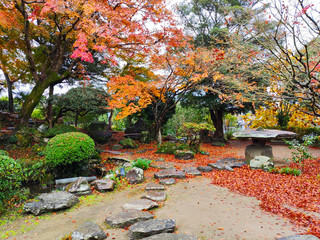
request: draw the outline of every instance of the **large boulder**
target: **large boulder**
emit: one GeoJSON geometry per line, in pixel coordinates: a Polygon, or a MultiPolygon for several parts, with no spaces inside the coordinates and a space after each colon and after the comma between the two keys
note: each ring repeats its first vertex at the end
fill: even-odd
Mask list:
{"type": "Polygon", "coordinates": [[[106,225],[107,223],[110,227],[117,228],[125,228],[131,226],[131,225],[141,221],[145,221],[154,218],[154,216],[148,212],[132,209],[128,209],[130,210],[126,210],[115,215],[110,216],[105,219],[106,225]]]}
{"type": "Polygon", "coordinates": [[[63,192],[58,192],[54,191],[56,192],[42,194],[38,196],[36,200],[30,203],[25,203],[23,207],[24,211],[28,213],[31,213],[35,215],[39,215],[46,212],[51,212],[55,211],[69,208],[75,205],[80,201],[77,197],[70,193],[62,191],[63,192]]]}
{"type": "Polygon", "coordinates": [[[137,133],[141,133],[142,131],[146,131],[148,129],[147,125],[143,119],[139,119],[133,126],[127,128],[125,131],[126,134],[137,133]]]}
{"type": "Polygon", "coordinates": [[[98,143],[103,144],[107,143],[112,136],[112,133],[108,131],[94,130],[89,132],[89,136],[98,143]]]}
{"type": "Polygon", "coordinates": [[[270,157],[264,156],[255,156],[255,158],[250,161],[250,168],[257,169],[267,170],[274,167],[274,163],[272,161],[270,157]]]}
{"type": "Polygon", "coordinates": [[[273,160],[273,156],[272,147],[268,145],[257,144],[253,144],[248,146],[247,146],[245,150],[245,159],[248,164],[249,164],[251,160],[255,158],[255,156],[266,156],[273,160]]]}
{"type": "Polygon", "coordinates": [[[71,193],[77,196],[87,195],[92,194],[91,188],[90,187],[86,178],[82,177],[79,177],[75,182],[71,183],[66,187],[66,191],[71,193]]]}
{"type": "Polygon", "coordinates": [[[94,223],[90,222],[86,222],[79,227],[72,233],[71,238],[73,240],[103,240],[107,238],[107,234],[102,230],[100,226],[94,223]]]}
{"type": "Polygon", "coordinates": [[[128,235],[130,240],[139,239],[162,233],[170,233],[174,231],[176,225],[175,220],[171,219],[166,220],[154,219],[136,223],[129,228],[129,233],[128,235]]]}
{"type": "Polygon", "coordinates": [[[140,168],[134,167],[127,172],[125,177],[127,178],[130,184],[138,184],[143,182],[144,180],[144,171],[140,168]]]}

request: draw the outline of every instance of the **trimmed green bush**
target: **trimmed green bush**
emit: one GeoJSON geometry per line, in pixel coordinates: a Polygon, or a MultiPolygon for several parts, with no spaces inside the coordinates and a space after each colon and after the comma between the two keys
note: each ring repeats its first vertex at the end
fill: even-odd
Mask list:
{"type": "Polygon", "coordinates": [[[52,138],[48,143],[45,150],[45,161],[49,166],[54,167],[63,165],[72,164],[76,162],[82,162],[88,160],[95,152],[95,144],[93,140],[87,135],[83,133],[77,132],[69,132],[71,133],[66,133],[58,135],[52,138]]]}
{"type": "Polygon", "coordinates": [[[58,124],[60,125],[56,125],[51,129],[49,129],[44,133],[45,137],[53,137],[60,134],[71,132],[79,132],[79,130],[73,126],[62,124],[58,124]]]}
{"type": "MultiPolygon", "coordinates": [[[[6,155],[2,154],[1,156],[0,154],[0,212],[4,211],[9,202],[13,202],[19,200],[19,195],[20,190],[21,182],[23,179],[22,169],[20,164],[18,163],[13,159],[6,155]]],[[[2,153],[6,153],[3,150],[2,153]]]]}

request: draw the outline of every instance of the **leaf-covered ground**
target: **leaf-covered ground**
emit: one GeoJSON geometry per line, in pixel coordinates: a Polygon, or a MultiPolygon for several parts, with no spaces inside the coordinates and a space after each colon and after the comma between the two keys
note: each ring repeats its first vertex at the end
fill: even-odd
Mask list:
{"type": "MultiPolygon", "coordinates": [[[[307,161],[303,170],[303,174],[298,176],[275,174],[258,170],[252,170],[248,167],[244,167],[237,169],[233,172],[227,171],[214,171],[210,173],[206,173],[203,175],[212,179],[212,184],[218,185],[247,196],[254,197],[261,201],[260,205],[263,210],[283,217],[289,220],[296,225],[308,229],[304,234],[311,234],[320,237],[320,157],[319,159],[307,161]]],[[[240,157],[239,153],[244,152],[244,147],[247,143],[241,143],[239,146],[235,145],[227,145],[224,147],[213,147],[208,144],[203,144],[202,149],[210,153],[209,156],[197,154],[194,160],[184,161],[175,159],[173,155],[155,154],[156,148],[155,144],[143,145],[138,151],[130,150],[132,159],[140,157],[151,159],[155,159],[164,158],[166,162],[171,162],[177,169],[187,166],[203,166],[226,157],[240,157]]],[[[151,178],[158,169],[151,168],[146,172],[147,178],[151,178]]],[[[291,166],[298,168],[300,166],[291,166]]]]}

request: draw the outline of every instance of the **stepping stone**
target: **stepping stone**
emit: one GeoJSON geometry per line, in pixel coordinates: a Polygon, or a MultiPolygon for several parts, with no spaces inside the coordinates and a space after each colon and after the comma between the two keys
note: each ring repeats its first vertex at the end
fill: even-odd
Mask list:
{"type": "Polygon", "coordinates": [[[124,164],[129,163],[130,165],[131,161],[132,160],[122,157],[108,157],[108,161],[119,166],[123,166],[124,164]]]}
{"type": "Polygon", "coordinates": [[[183,169],[184,172],[193,176],[202,176],[202,173],[194,167],[187,167],[183,169]]]}
{"type": "Polygon", "coordinates": [[[197,169],[202,172],[209,172],[213,171],[213,168],[209,166],[198,166],[197,169]]]}
{"type": "Polygon", "coordinates": [[[130,240],[139,239],[162,233],[169,233],[174,231],[175,227],[175,220],[171,219],[165,220],[156,219],[153,219],[142,222],[139,222],[133,225],[129,228],[129,233],[128,235],[130,240]]]}
{"type": "Polygon", "coordinates": [[[156,168],[159,169],[170,169],[174,168],[172,163],[161,161],[154,161],[156,162],[152,162],[150,165],[150,167],[156,168]]]}
{"type": "Polygon", "coordinates": [[[159,182],[159,184],[164,185],[172,185],[176,183],[176,180],[172,178],[168,178],[166,179],[161,179],[159,182]]]}
{"type": "Polygon", "coordinates": [[[74,231],[71,236],[72,240],[91,240],[89,239],[103,240],[107,238],[107,237],[106,233],[102,230],[100,226],[94,223],[90,222],[86,222],[83,224],[74,231]]]}
{"type": "Polygon", "coordinates": [[[121,153],[123,152],[117,151],[108,150],[106,151],[105,152],[116,155],[120,155],[124,153],[121,153]]]}
{"type": "Polygon", "coordinates": [[[171,178],[183,179],[186,178],[186,174],[182,171],[176,170],[178,169],[172,168],[174,169],[168,169],[162,170],[154,174],[154,176],[156,179],[171,178]]]}
{"type": "Polygon", "coordinates": [[[165,193],[162,191],[149,191],[141,198],[145,198],[153,201],[161,202],[165,201],[167,197],[166,193],[165,193]]]}
{"type": "Polygon", "coordinates": [[[153,183],[148,183],[145,188],[145,190],[149,191],[156,190],[165,190],[165,187],[162,185],[157,184],[153,183]]]}
{"type": "Polygon", "coordinates": [[[125,204],[121,207],[125,210],[131,209],[142,210],[148,210],[159,206],[156,202],[146,199],[139,199],[125,204]]]}
{"type": "Polygon", "coordinates": [[[148,237],[141,239],[142,240],[196,240],[199,238],[192,236],[183,234],[167,233],[163,233],[159,234],[148,237]]]}
{"type": "Polygon", "coordinates": [[[105,219],[106,225],[107,223],[110,227],[119,228],[125,228],[130,226],[131,225],[141,221],[145,221],[154,218],[154,216],[148,212],[141,211],[133,209],[128,209],[130,210],[126,210],[115,215],[110,216],[105,219]]]}
{"type": "Polygon", "coordinates": [[[244,160],[233,158],[224,158],[219,160],[215,163],[209,163],[208,166],[209,166],[216,169],[221,170],[226,170],[233,171],[233,168],[237,167],[241,167],[247,164],[246,163],[244,160]]]}
{"type": "Polygon", "coordinates": [[[279,238],[276,240],[319,240],[319,238],[315,236],[311,235],[291,235],[293,236],[288,236],[279,238]]]}

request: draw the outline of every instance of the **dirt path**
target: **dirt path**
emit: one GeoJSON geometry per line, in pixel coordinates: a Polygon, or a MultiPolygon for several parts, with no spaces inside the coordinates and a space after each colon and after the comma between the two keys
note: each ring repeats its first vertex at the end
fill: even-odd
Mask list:
{"type": "MultiPolygon", "coordinates": [[[[177,232],[190,234],[206,240],[217,239],[244,239],[248,240],[261,239],[275,239],[279,236],[297,234],[297,232],[293,231],[294,226],[288,222],[275,216],[267,214],[259,209],[259,201],[233,193],[226,189],[210,184],[210,179],[201,177],[187,181],[182,181],[172,186],[167,187],[168,198],[163,207],[154,211],[157,218],[162,219],[172,218],[176,220],[177,226],[177,232]]],[[[15,222],[7,227],[7,231],[12,230],[18,233],[21,228],[32,228],[24,233],[8,238],[14,240],[31,239],[52,240],[59,239],[71,233],[78,226],[86,221],[92,221],[101,225],[104,230],[110,235],[109,239],[125,240],[127,231],[111,229],[107,229],[104,223],[104,219],[111,214],[119,212],[123,204],[132,200],[137,199],[143,194],[145,184],[133,188],[122,192],[101,195],[104,196],[92,201],[88,200],[79,207],[66,212],[60,212],[54,215],[48,215],[37,220],[37,225],[34,221],[34,217],[28,219],[28,217],[15,222]]]]}
{"type": "MultiPolygon", "coordinates": [[[[177,224],[177,232],[190,234],[205,240],[227,239],[244,239],[248,240],[263,239],[275,239],[281,236],[285,236],[299,233],[295,229],[293,225],[281,218],[262,211],[259,207],[259,201],[254,198],[245,197],[235,193],[230,192],[228,189],[210,184],[210,179],[201,177],[185,181],[180,181],[175,185],[167,187],[168,198],[163,207],[154,211],[156,217],[160,219],[171,218],[175,219],[177,224]]],[[[8,225],[0,226],[0,237],[4,237],[6,232],[10,232],[10,240],[30,239],[53,240],[60,239],[69,234],[85,221],[91,221],[100,225],[109,235],[109,239],[125,240],[127,231],[120,229],[107,229],[104,223],[105,218],[110,215],[120,212],[123,204],[139,198],[143,195],[145,183],[122,192],[105,193],[98,196],[90,196],[85,198],[77,207],[70,210],[42,216],[38,218],[27,216],[8,225]]],[[[291,156],[291,153],[285,145],[273,145],[273,151],[275,158],[275,162],[280,165],[286,163],[283,158],[291,156]]],[[[232,141],[228,149],[232,151],[240,157],[244,157],[244,149],[251,142],[247,141],[232,141]]],[[[310,149],[313,155],[320,157],[320,151],[317,149],[310,149]]]]}

